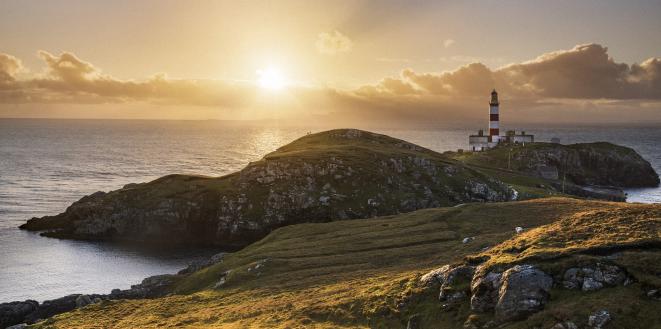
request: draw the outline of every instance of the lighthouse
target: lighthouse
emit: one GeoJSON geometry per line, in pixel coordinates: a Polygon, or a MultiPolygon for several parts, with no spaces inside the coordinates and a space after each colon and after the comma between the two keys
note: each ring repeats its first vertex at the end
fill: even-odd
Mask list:
{"type": "Polygon", "coordinates": [[[499,106],[498,95],[495,89],[491,92],[491,99],[489,103],[489,112],[490,116],[489,127],[489,142],[498,143],[500,139],[499,130],[499,106]]]}
{"type": "Polygon", "coordinates": [[[496,147],[503,144],[510,145],[510,146],[519,144],[524,147],[527,143],[534,143],[534,135],[526,134],[523,130],[517,134],[515,130],[508,130],[505,135],[501,136],[499,133],[499,107],[498,94],[494,89],[491,93],[491,98],[489,104],[489,122],[488,131],[485,135],[484,129],[480,129],[476,135],[469,135],[469,150],[474,152],[478,151],[482,151],[496,147]]]}

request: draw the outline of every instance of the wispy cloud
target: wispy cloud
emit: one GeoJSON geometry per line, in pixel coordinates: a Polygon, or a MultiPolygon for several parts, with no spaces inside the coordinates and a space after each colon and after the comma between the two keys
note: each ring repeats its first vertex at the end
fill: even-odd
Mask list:
{"type": "Polygon", "coordinates": [[[336,30],[333,31],[320,33],[318,36],[315,44],[317,49],[319,53],[330,55],[334,55],[351,51],[353,44],[350,38],[336,30]]]}

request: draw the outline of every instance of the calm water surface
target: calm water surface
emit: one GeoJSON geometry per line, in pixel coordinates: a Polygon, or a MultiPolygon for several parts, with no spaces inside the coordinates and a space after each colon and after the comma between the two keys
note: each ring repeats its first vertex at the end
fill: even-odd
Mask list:
{"type": "MultiPolygon", "coordinates": [[[[127,183],[148,181],[170,173],[198,174],[215,176],[231,173],[283,145],[305,134],[310,128],[262,127],[211,121],[15,120],[0,120],[0,302],[28,299],[45,300],[73,293],[107,293],[113,288],[127,288],[147,276],[178,271],[193,259],[209,255],[218,250],[151,250],[113,244],[60,240],[41,237],[37,234],[17,230],[18,226],[31,217],[56,214],[81,197],[99,190],[106,191],[120,188],[127,183]]],[[[540,140],[548,140],[552,137],[560,137],[563,143],[598,141],[609,141],[634,148],[653,164],[657,172],[661,171],[661,127],[525,127],[540,140]]],[[[439,151],[467,148],[466,135],[479,127],[465,128],[371,129],[439,151]]],[[[629,190],[630,201],[645,202],[661,202],[661,188],[629,190]]]]}

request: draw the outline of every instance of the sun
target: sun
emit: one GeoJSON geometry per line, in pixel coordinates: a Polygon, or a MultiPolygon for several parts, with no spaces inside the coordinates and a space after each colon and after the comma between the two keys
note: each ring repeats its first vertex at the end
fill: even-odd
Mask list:
{"type": "Polygon", "coordinates": [[[261,88],[272,90],[280,90],[286,87],[287,81],[285,77],[280,70],[273,67],[270,67],[265,69],[259,70],[257,71],[258,79],[258,83],[261,88]]]}

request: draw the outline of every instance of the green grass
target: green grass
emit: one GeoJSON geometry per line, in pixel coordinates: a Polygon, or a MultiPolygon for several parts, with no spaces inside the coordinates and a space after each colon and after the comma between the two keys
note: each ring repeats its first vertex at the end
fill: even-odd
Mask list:
{"type": "MultiPolygon", "coordinates": [[[[423,324],[433,327],[459,328],[470,314],[467,303],[449,311],[441,311],[436,291],[425,290],[418,286],[418,278],[429,270],[448,263],[461,262],[468,256],[479,255],[482,248],[494,245],[494,256],[506,246],[537,236],[540,246],[534,245],[526,249],[549,253],[552,248],[575,248],[576,242],[568,241],[587,233],[580,230],[589,223],[580,220],[586,213],[614,211],[614,217],[603,224],[621,223],[617,220],[624,213],[635,223],[641,218],[658,228],[654,219],[659,206],[650,206],[655,212],[638,212],[643,206],[602,202],[593,202],[562,198],[550,198],[522,202],[465,205],[458,207],[420,210],[412,213],[370,219],[294,225],[278,229],[262,240],[226,257],[224,262],[203,270],[179,281],[172,296],[157,299],[108,302],[58,316],[41,326],[60,328],[111,326],[115,328],[154,327],[281,328],[301,327],[322,328],[357,327],[402,327],[411,315],[418,314],[423,324]],[[561,233],[569,240],[561,243],[554,228],[561,229],[569,219],[577,229],[575,233],[561,233]],[[219,290],[212,287],[226,270],[231,270],[226,283],[219,290]],[[529,231],[524,235],[514,236],[515,226],[525,226],[529,231]],[[546,227],[551,237],[543,238],[535,227],[546,227]],[[461,240],[469,235],[477,237],[472,243],[462,244],[461,240]],[[253,269],[261,260],[267,260],[259,270],[253,269]]],[[[552,298],[554,306],[577,303],[570,293],[566,298],[563,291],[552,298]]],[[[551,321],[555,307],[535,316],[529,321],[551,321]]],[[[586,245],[608,243],[600,238],[591,242],[586,237],[586,245]]],[[[626,296],[633,295],[633,286],[621,291],[626,296]]],[[[574,308],[575,312],[587,312],[586,307],[574,308]]],[[[650,255],[648,263],[659,259],[657,255],[650,255]]],[[[616,240],[635,242],[635,238],[616,240]]],[[[489,315],[480,315],[480,320],[488,319],[489,315]]],[[[650,232],[641,228],[641,236],[650,232]]],[[[620,290],[604,290],[614,293],[620,290]]],[[[502,262],[517,260],[501,259],[502,262]]]]}

